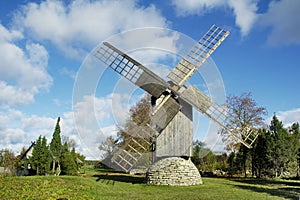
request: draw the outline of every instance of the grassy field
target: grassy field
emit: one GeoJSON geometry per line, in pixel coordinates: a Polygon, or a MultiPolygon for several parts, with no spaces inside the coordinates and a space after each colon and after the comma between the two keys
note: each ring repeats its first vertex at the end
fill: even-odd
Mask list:
{"type": "Polygon", "coordinates": [[[86,169],[86,176],[76,176],[78,177],[64,176],[57,177],[51,176],[13,177],[7,176],[0,176],[0,199],[129,199],[152,199],[219,199],[285,199],[299,199],[300,193],[300,181],[274,180],[263,180],[235,178],[231,179],[223,178],[203,178],[203,185],[185,187],[151,186],[144,184],[144,177],[138,176],[132,176],[124,174],[112,173],[100,170],[86,169]]]}

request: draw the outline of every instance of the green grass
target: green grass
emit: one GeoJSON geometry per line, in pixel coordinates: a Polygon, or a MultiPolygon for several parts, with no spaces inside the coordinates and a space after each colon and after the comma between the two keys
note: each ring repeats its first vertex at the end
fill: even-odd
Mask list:
{"type": "Polygon", "coordinates": [[[235,178],[231,179],[221,178],[203,178],[204,185],[184,187],[156,186],[151,186],[144,184],[144,177],[140,176],[131,176],[126,174],[114,173],[101,170],[85,169],[86,175],[77,177],[65,176],[56,177],[52,176],[13,177],[5,176],[0,176],[0,199],[57,199],[61,198],[70,199],[140,199],[144,200],[149,199],[153,200],[156,199],[256,199],[299,199],[300,191],[300,181],[274,180],[263,180],[235,178]]]}

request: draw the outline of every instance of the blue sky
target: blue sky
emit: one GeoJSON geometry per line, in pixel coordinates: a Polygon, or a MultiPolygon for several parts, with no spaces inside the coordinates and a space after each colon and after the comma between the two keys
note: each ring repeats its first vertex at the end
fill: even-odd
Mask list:
{"type": "MultiPolygon", "coordinates": [[[[62,118],[62,134],[75,140],[80,150],[90,158],[98,157],[97,146],[103,138],[116,132],[112,121],[124,120],[128,106],[121,103],[125,98],[130,104],[139,98],[140,92],[134,92],[130,95],[119,92],[124,84],[133,91],[136,89],[120,80],[115,74],[105,71],[97,82],[96,77],[83,81],[94,86],[94,93],[86,94],[77,99],[73,97],[76,92],[77,72],[83,73],[86,66],[84,60],[101,41],[119,37],[125,31],[154,27],[162,28],[174,34],[160,36],[143,34],[126,39],[131,45],[136,46],[145,41],[157,42],[165,48],[177,52],[175,43],[177,33],[183,34],[197,40],[214,24],[226,29],[231,33],[211,57],[219,72],[227,95],[232,94],[239,95],[245,92],[251,92],[258,104],[267,108],[269,114],[265,117],[267,124],[275,111],[286,126],[294,122],[300,122],[299,64],[300,60],[300,16],[299,10],[300,0],[247,0],[243,1],[225,0],[181,0],[161,1],[157,0],[93,1],[38,1],[16,0],[15,1],[0,1],[0,148],[11,148],[17,153],[23,146],[27,146],[41,134],[50,139],[58,116],[62,118]],[[74,123],[74,116],[78,121],[74,123]]],[[[176,63],[173,58],[158,51],[150,52],[133,52],[132,56],[144,63],[158,63],[164,55],[173,66],[166,66],[172,68],[176,63]]],[[[119,46],[126,49],[125,41],[121,41],[119,46]]],[[[137,32],[133,31],[132,37],[137,32]]]]}

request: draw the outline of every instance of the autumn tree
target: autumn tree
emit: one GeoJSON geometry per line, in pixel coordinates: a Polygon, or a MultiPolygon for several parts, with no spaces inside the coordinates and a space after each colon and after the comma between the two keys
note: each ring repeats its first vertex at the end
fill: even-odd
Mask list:
{"type": "Polygon", "coordinates": [[[150,124],[151,122],[150,111],[151,113],[151,95],[147,94],[137,103],[137,104],[130,108],[129,112],[130,114],[130,120],[134,122],[138,125],[145,124],[150,124]]]}
{"type": "MultiPolygon", "coordinates": [[[[131,125],[132,122],[136,124],[136,125],[140,125],[151,124],[151,118],[150,114],[151,110],[151,95],[147,94],[141,99],[141,100],[131,107],[129,111],[130,117],[127,121],[123,129],[120,128],[118,132],[118,140],[120,140],[119,144],[119,148],[125,145],[126,141],[131,138],[135,131],[136,131],[131,125]]],[[[140,139],[136,138],[137,141],[142,142],[144,141],[142,140],[138,140],[140,139]]]]}
{"type": "MultiPolygon", "coordinates": [[[[233,95],[228,96],[226,101],[226,105],[228,109],[229,113],[228,118],[226,124],[231,125],[237,129],[241,132],[246,132],[248,128],[254,129],[258,129],[264,124],[264,120],[263,116],[267,115],[267,113],[266,108],[259,106],[253,98],[251,93],[244,93],[239,96],[233,95]]],[[[241,147],[241,143],[234,143],[232,142],[227,145],[227,150],[237,150],[241,147]]]]}
{"type": "MultiPolygon", "coordinates": [[[[266,108],[258,106],[256,102],[252,97],[252,93],[244,93],[240,96],[230,95],[227,99],[226,104],[228,108],[229,112],[229,116],[226,123],[229,125],[234,127],[241,132],[246,132],[250,129],[256,131],[264,124],[263,120],[264,120],[263,116],[267,114],[266,108]]],[[[247,175],[246,172],[248,167],[251,166],[251,158],[249,149],[240,143],[228,142],[226,149],[229,150],[238,150],[238,154],[240,163],[245,176],[247,175]]],[[[225,140],[228,138],[224,138],[225,140]]]]}
{"type": "Polygon", "coordinates": [[[60,173],[60,161],[62,150],[62,146],[60,133],[61,133],[59,122],[60,122],[60,117],[58,117],[57,121],[53,135],[50,145],[50,151],[52,158],[52,173],[56,175],[59,175],[60,173]]]}

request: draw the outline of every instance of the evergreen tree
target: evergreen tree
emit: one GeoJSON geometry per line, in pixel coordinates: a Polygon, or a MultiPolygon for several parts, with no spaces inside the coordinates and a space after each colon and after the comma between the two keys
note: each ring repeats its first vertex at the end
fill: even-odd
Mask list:
{"type": "Polygon", "coordinates": [[[62,150],[62,146],[60,133],[61,133],[59,122],[60,122],[60,117],[58,117],[58,118],[53,135],[50,145],[50,152],[53,160],[52,163],[52,173],[56,175],[59,175],[61,169],[60,168],[60,161],[62,150]]]}
{"type": "Polygon", "coordinates": [[[47,145],[47,140],[45,137],[39,136],[39,137],[37,140],[32,152],[32,156],[30,158],[30,162],[33,169],[36,170],[36,174],[39,175],[43,175],[47,174],[50,170],[51,157],[50,154],[49,148],[47,145]]]}
{"type": "Polygon", "coordinates": [[[293,161],[296,163],[295,169],[296,173],[296,176],[299,180],[300,178],[300,132],[299,123],[293,123],[291,127],[289,131],[290,131],[291,137],[291,146],[290,151],[289,151],[292,157],[293,157],[292,160],[293,161]]]}
{"type": "Polygon", "coordinates": [[[65,142],[62,148],[61,161],[61,168],[62,174],[69,175],[75,175],[77,172],[77,167],[76,162],[74,156],[72,156],[72,154],[69,150],[67,142],[65,142]]]}
{"type": "Polygon", "coordinates": [[[273,141],[273,145],[271,145],[272,152],[271,156],[274,163],[273,164],[273,169],[275,174],[275,178],[283,174],[284,169],[286,168],[290,158],[289,155],[289,148],[290,144],[289,141],[289,137],[287,129],[284,128],[282,122],[278,120],[278,119],[275,114],[274,114],[270,127],[270,133],[273,138],[272,143],[273,141]]]}
{"type": "Polygon", "coordinates": [[[203,149],[205,145],[204,143],[198,140],[197,140],[193,142],[193,155],[191,159],[194,164],[199,168],[199,167],[201,163],[201,159],[202,159],[204,155],[201,154],[205,153],[203,151],[203,149]]]}
{"type": "Polygon", "coordinates": [[[236,171],[235,168],[235,163],[234,165],[235,161],[235,152],[231,152],[228,156],[227,161],[229,169],[228,170],[229,175],[232,177],[232,176],[235,172],[236,171]]]}
{"type": "Polygon", "coordinates": [[[272,140],[269,133],[266,129],[260,129],[259,131],[259,135],[256,142],[255,142],[252,153],[252,175],[257,177],[260,178],[264,175],[268,175],[269,171],[272,166],[271,165],[270,154],[271,156],[270,149],[270,143],[272,140]]]}

